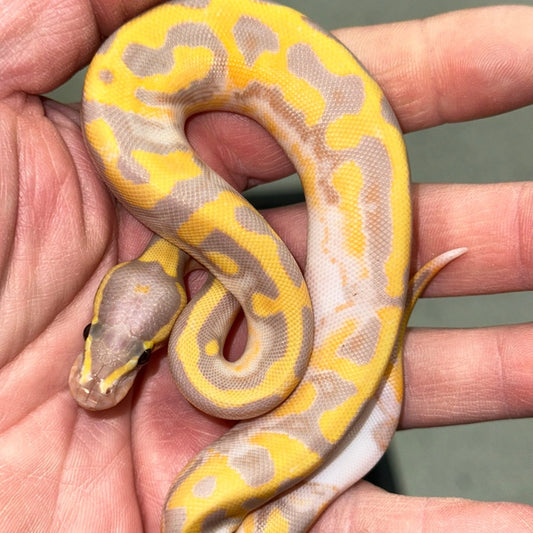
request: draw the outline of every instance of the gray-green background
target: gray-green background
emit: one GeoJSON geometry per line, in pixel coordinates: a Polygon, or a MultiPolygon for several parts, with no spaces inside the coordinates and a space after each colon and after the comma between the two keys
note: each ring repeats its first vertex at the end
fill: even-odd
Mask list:
{"type": "MultiPolygon", "coordinates": [[[[394,438],[389,457],[398,488],[404,494],[424,496],[455,496],[484,500],[513,501],[533,504],[533,419],[491,422],[464,426],[403,431],[394,438]]],[[[414,182],[488,182],[530,180],[532,176],[533,105],[508,114],[463,124],[447,125],[407,135],[406,139],[414,182]]],[[[368,25],[424,17],[452,10],[487,5],[517,3],[504,1],[414,0],[285,0],[284,3],[302,11],[328,29],[356,25],[368,25]]],[[[477,297],[425,299],[418,304],[411,322],[414,326],[455,327],[463,328],[531,321],[532,292],[477,297]]],[[[83,77],[81,72],[67,84],[50,95],[55,98],[68,102],[78,101],[83,77]]],[[[266,198],[289,195],[299,191],[297,182],[293,177],[282,184],[258,193],[266,198]]]]}

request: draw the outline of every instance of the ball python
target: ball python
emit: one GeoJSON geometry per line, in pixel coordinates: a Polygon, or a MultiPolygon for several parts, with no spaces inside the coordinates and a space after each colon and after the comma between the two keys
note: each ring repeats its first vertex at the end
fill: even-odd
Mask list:
{"type": "Polygon", "coordinates": [[[168,360],[174,380],[190,402],[208,414],[242,421],[190,461],[172,484],[163,508],[162,527],[165,531],[306,531],[327,505],[343,490],[361,478],[384,452],[396,428],[402,397],[401,347],[410,309],[433,274],[464,251],[449,251],[429,263],[408,283],[411,240],[411,215],[408,164],[401,129],[382,91],[351,53],[331,35],[297,11],[265,0],[177,0],[166,2],[125,24],[104,43],[89,65],[82,102],[82,130],[94,164],[115,198],[155,234],[144,253],[136,260],[115,266],[104,278],[95,296],[93,318],[84,331],[85,347],[73,365],[69,380],[70,391],[80,406],[94,411],[114,406],[128,393],[138,372],[154,350],[168,339],[168,360]],[[185,136],[185,121],[194,114],[216,110],[232,111],[252,118],[273,135],[300,174],[308,211],[308,248],[305,277],[282,241],[252,206],[199,158],[185,136]],[[243,355],[233,363],[224,358],[225,337],[240,307],[247,319],[248,339],[243,355]],[[192,261],[210,272],[202,289],[188,303],[182,279],[192,261]]]}

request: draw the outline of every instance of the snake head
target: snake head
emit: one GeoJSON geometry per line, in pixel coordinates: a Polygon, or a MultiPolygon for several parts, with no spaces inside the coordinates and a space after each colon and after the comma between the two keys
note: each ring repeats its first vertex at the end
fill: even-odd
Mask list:
{"type": "Polygon", "coordinates": [[[124,398],[132,386],[141,366],[148,361],[151,352],[167,340],[176,318],[186,302],[185,290],[177,278],[168,274],[163,267],[168,262],[173,265],[177,273],[183,270],[184,259],[171,246],[174,262],[161,252],[171,245],[159,238],[154,238],[141,258],[117,265],[106,274],[96,294],[92,321],[84,330],[85,345],[83,351],[77,358],[70,373],[69,386],[73,397],[80,406],[89,410],[102,410],[115,406],[124,398]],[[153,256],[167,257],[163,263],[154,260],[153,256]],[[175,264],[179,260],[179,267],[175,264]]]}
{"type": "Polygon", "coordinates": [[[69,378],[69,385],[72,396],[81,407],[92,411],[108,409],[118,404],[126,395],[132,386],[139,370],[149,359],[153,346],[148,343],[110,327],[96,323],[86,327],[84,332],[85,340],[85,349],[77,358],[71,370],[69,378]]]}

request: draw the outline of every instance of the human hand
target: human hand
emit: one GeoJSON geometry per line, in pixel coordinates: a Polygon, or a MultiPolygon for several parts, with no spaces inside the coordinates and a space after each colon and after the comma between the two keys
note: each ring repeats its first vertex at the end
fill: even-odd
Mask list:
{"type": "MultiPolygon", "coordinates": [[[[0,422],[0,524],[5,531],[157,531],[165,492],[188,459],[228,428],[230,424],[209,418],[188,405],[173,386],[164,358],[155,357],[123,404],[105,413],[89,413],[78,408],[67,390],[68,371],[82,345],[82,331],[90,316],[94,291],[104,273],[118,261],[137,256],[150,234],[114,203],[94,172],[81,138],[77,108],[42,100],[35,95],[53,89],[91,58],[101,37],[155,2],[93,2],[92,8],[85,2],[50,0],[35,7],[25,0],[5,9],[0,18],[3,52],[0,67],[2,167],[0,206],[3,230],[0,305],[4,317],[0,340],[0,399],[4,407],[0,422]]],[[[423,22],[339,31],[338,36],[352,48],[386,91],[406,131],[503,112],[532,102],[531,37],[532,7],[509,7],[446,15],[423,22]],[[399,43],[385,52],[379,43],[399,43]]],[[[407,389],[402,428],[438,425],[531,415],[531,385],[527,371],[531,332],[527,325],[457,333],[453,331],[409,331],[405,348],[407,389]],[[466,413],[461,407],[471,404],[479,407],[466,413]]],[[[529,183],[483,186],[419,186],[414,188],[415,248],[413,270],[441,251],[465,245],[471,252],[440,274],[427,293],[439,296],[529,289],[527,254],[529,183]],[[501,217],[491,216],[498,206],[501,217]]],[[[533,524],[533,510],[526,506],[391,496],[363,482],[343,495],[316,525],[316,531],[360,530],[389,531],[407,524],[432,530],[502,528],[517,531],[533,524]]],[[[291,168],[273,141],[251,121],[224,113],[199,116],[189,124],[189,138],[207,162],[239,188],[282,176],[291,168]]],[[[305,252],[305,214],[301,205],[265,213],[302,263],[305,252]]]]}

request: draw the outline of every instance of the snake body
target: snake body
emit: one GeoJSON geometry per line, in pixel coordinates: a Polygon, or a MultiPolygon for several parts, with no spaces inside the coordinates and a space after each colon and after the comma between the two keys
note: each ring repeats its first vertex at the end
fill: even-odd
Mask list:
{"type": "MultiPolygon", "coordinates": [[[[154,348],[169,336],[169,364],[177,384],[192,403],[214,415],[244,420],[192,460],[171,486],[163,512],[163,529],[173,531],[303,531],[309,527],[329,501],[367,472],[383,453],[395,429],[402,399],[401,342],[406,323],[411,231],[409,172],[402,135],[395,117],[381,90],[350,52],[326,32],[295,10],[262,0],[183,0],[167,2],[126,24],[105,42],[91,63],[84,90],[83,127],[88,147],[102,176],[117,199],[157,235],[139,259],[116,267],[104,279],[96,296],[93,319],[86,331],[85,349],[73,367],[70,379],[71,392],[82,407],[99,410],[116,404],[127,393],[138,370],[154,348]],[[305,279],[281,240],[250,205],[196,156],[183,133],[187,117],[216,109],[248,115],[269,131],[283,148],[301,177],[308,210],[308,250],[305,279]],[[246,317],[249,336],[245,352],[236,363],[228,363],[222,356],[225,334],[240,305],[246,317]],[[211,273],[202,290],[187,305],[182,279],[190,255],[211,273]]],[[[422,272],[432,275],[454,257],[447,255],[422,272]]],[[[412,289],[411,305],[430,276],[424,276],[412,289]]]]}

